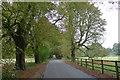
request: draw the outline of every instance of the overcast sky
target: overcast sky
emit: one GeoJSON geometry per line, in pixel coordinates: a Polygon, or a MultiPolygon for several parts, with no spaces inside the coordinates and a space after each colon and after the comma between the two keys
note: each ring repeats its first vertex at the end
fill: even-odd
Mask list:
{"type": "MultiPolygon", "coordinates": [[[[117,10],[118,7],[117,0],[104,0],[101,1],[99,0],[99,4],[94,5],[99,7],[99,9],[101,9],[102,14],[103,12],[102,18],[106,19],[107,23],[106,27],[105,25],[106,31],[106,32],[104,36],[105,40],[104,39],[103,47],[108,48],[110,47],[111,49],[113,46],[113,44],[118,42],[118,8],[117,10]],[[112,2],[114,1],[114,3],[112,2]]],[[[97,2],[98,4],[98,1],[97,2]]]]}

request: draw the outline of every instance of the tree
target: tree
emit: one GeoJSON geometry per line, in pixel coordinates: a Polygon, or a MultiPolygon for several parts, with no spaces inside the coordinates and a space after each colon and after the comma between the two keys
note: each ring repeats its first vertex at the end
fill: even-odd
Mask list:
{"type": "Polygon", "coordinates": [[[66,57],[71,57],[70,52],[71,54],[71,43],[69,39],[70,39],[70,34],[67,32],[62,32],[61,35],[61,42],[60,40],[61,46],[61,54],[66,57]]]}
{"type": "Polygon", "coordinates": [[[110,48],[106,48],[106,49],[110,56],[111,55],[113,54],[113,50],[110,48]]]}
{"type": "Polygon", "coordinates": [[[3,37],[10,36],[10,38],[12,38],[15,44],[16,48],[16,62],[17,68],[22,69],[20,70],[24,70],[25,68],[25,56],[24,52],[26,47],[26,43],[25,39],[27,30],[29,30],[29,28],[25,26],[28,26],[28,24],[25,24],[25,21],[28,19],[23,18],[28,14],[26,11],[28,8],[29,10],[29,8],[25,6],[24,9],[22,5],[24,4],[20,3],[21,4],[14,3],[14,5],[12,6],[8,3],[2,3],[2,8],[3,6],[2,13],[3,11],[2,16],[3,16],[2,19],[3,24],[2,29],[4,31],[3,34],[2,38],[3,37]],[[21,14],[24,12],[25,12],[27,13],[25,14],[21,14]],[[19,10],[18,8],[19,6],[19,10]]]}
{"type": "MultiPolygon", "coordinates": [[[[38,20],[42,18],[47,12],[47,11],[51,10],[47,7],[51,5],[52,4],[46,3],[19,3],[15,2],[11,4],[7,2],[3,2],[2,5],[2,22],[3,24],[2,29],[3,33],[2,38],[6,37],[7,36],[8,36],[13,39],[16,49],[16,64],[17,68],[21,70],[25,70],[25,50],[27,46],[29,43],[28,39],[30,39],[27,37],[30,37],[30,31],[32,30],[33,26],[38,27],[36,26],[37,20],[38,20]]],[[[35,46],[36,48],[38,47],[36,46],[35,46]]]]}
{"type": "Polygon", "coordinates": [[[75,2],[71,3],[62,3],[60,4],[61,8],[62,9],[58,9],[58,12],[63,15],[64,15],[63,22],[64,22],[64,26],[66,30],[70,35],[69,41],[70,39],[71,43],[71,57],[74,58],[75,58],[75,53],[74,53],[76,49],[78,49],[82,47],[84,47],[88,49],[90,49],[86,46],[89,45],[90,45],[94,42],[99,42],[100,44],[100,39],[101,39],[105,30],[104,25],[106,25],[106,21],[100,17],[102,15],[99,9],[94,6],[95,5],[88,3],[90,2],[78,3],[75,2]]]}
{"type": "Polygon", "coordinates": [[[42,17],[38,22],[36,26],[34,26],[31,32],[31,36],[29,42],[30,40],[31,46],[32,48],[33,46],[33,50],[35,55],[34,54],[35,58],[35,63],[39,63],[41,59],[40,60],[40,55],[42,54],[43,56],[43,53],[42,53],[41,54],[40,47],[41,48],[43,49],[41,45],[43,45],[47,47],[47,48],[51,48],[54,46],[52,45],[57,45],[59,42],[58,37],[59,33],[60,32],[56,30],[56,27],[49,22],[46,17],[42,17]],[[45,23],[47,24],[42,24],[45,23]]]}
{"type": "Polygon", "coordinates": [[[25,52],[29,49],[31,50],[35,57],[35,63],[39,63],[41,58],[40,55],[44,56],[46,57],[44,58],[49,58],[44,55],[47,53],[43,51],[45,50],[47,50],[52,49],[50,50],[56,53],[59,52],[60,55],[69,56],[71,56],[74,61],[75,55],[75,50],[79,49],[84,47],[88,49],[87,45],[91,45],[94,42],[99,43],[100,38],[102,37],[103,33],[105,30],[103,26],[105,25],[105,20],[100,18],[101,14],[101,13],[94,5],[87,2],[85,3],[74,3],[76,2],[71,3],[61,2],[58,6],[51,3],[18,3],[16,2],[11,4],[6,2],[2,3],[2,4],[2,12],[3,10],[2,16],[2,20],[3,24],[2,29],[2,38],[0,39],[5,39],[5,41],[10,40],[8,41],[12,41],[8,43],[13,43],[15,50],[16,54],[16,64],[17,68],[21,70],[25,70],[25,52]],[[39,50],[44,50],[42,51],[39,50]]]}
{"type": "Polygon", "coordinates": [[[103,48],[101,44],[97,43],[91,43],[93,44],[89,46],[90,49],[85,51],[84,53],[87,57],[91,58],[98,57],[103,57],[109,55],[109,54],[105,48],[103,48]]]}
{"type": "Polygon", "coordinates": [[[119,43],[115,43],[113,44],[113,48],[112,49],[114,54],[116,55],[120,55],[120,41],[119,43]]]}
{"type": "Polygon", "coordinates": [[[117,55],[120,55],[120,41],[118,44],[118,51],[117,55]]]}

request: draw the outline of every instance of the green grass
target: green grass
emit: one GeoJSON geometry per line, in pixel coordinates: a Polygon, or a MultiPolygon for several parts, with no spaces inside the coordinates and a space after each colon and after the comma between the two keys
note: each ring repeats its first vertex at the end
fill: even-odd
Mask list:
{"type": "Polygon", "coordinates": [[[33,62],[28,62],[27,64],[26,62],[26,67],[29,68],[31,68],[38,65],[39,64],[37,64],[33,62]]]}
{"type": "Polygon", "coordinates": [[[61,61],[64,61],[62,62],[67,61],[72,61],[69,59],[61,59],[61,61]]]}
{"type": "Polygon", "coordinates": [[[30,61],[34,59],[33,58],[29,58],[31,59],[27,59],[29,60],[26,64],[27,69],[28,68],[31,68],[38,65],[38,64],[42,64],[43,63],[49,62],[49,60],[47,60],[43,62],[37,64],[33,61],[30,61]]]}
{"type": "MultiPolygon", "coordinates": [[[[109,70],[113,70],[116,71],[116,68],[114,67],[112,67],[104,65],[103,67],[106,69],[110,69],[108,70],[104,70],[104,73],[115,75],[116,75],[116,72],[109,71],[109,70]]],[[[113,63],[107,63],[107,65],[114,65],[115,67],[115,64],[113,63]]],[[[100,71],[102,71],[102,69],[96,68],[95,69],[95,70],[100,71]]],[[[97,66],[99,66],[97,64],[94,65],[97,66]]],[[[99,67],[101,67],[101,66],[100,64],[99,67]]]]}
{"type": "Polygon", "coordinates": [[[114,56],[112,57],[102,57],[104,58],[99,57],[95,58],[100,60],[102,59],[103,60],[110,60],[115,61],[119,61],[120,56],[114,56]]]}

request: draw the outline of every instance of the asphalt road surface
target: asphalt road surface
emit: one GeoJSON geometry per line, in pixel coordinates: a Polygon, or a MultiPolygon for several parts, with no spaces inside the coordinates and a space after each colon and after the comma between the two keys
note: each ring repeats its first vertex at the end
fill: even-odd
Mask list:
{"type": "Polygon", "coordinates": [[[92,80],[97,80],[95,77],[88,74],[73,67],[59,60],[51,60],[47,66],[46,65],[46,69],[44,73],[44,78],[92,78],[92,80]]]}

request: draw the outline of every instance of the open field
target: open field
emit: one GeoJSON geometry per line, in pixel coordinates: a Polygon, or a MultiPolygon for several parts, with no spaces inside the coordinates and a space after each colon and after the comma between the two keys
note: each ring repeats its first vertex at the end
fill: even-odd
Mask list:
{"type": "MultiPolygon", "coordinates": [[[[0,63],[4,63],[2,64],[7,63],[15,63],[16,60],[14,59],[2,59],[1,58],[0,63]]],[[[34,62],[34,58],[25,58],[25,61],[28,62],[34,62]]]]}
{"type": "MultiPolygon", "coordinates": [[[[104,57],[100,58],[102,57],[96,57],[92,59],[101,60],[109,60],[116,61],[120,61],[120,56],[113,56],[109,57],[104,57]]],[[[77,57],[79,58],[88,59],[88,57],[77,57]]]]}

